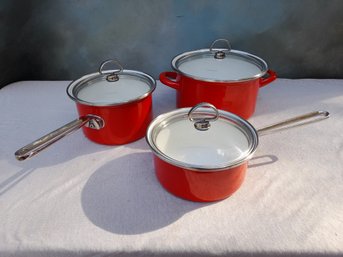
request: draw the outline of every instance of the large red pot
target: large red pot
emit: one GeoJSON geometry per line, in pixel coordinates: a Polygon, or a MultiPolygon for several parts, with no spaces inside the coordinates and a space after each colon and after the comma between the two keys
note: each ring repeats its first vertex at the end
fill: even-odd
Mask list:
{"type": "Polygon", "coordinates": [[[84,133],[87,138],[97,143],[109,145],[116,145],[125,144],[139,139],[144,137],[147,128],[152,119],[152,94],[156,85],[155,80],[150,76],[142,72],[130,70],[124,70],[120,64],[115,60],[108,60],[100,65],[99,72],[86,75],[72,82],[67,89],[67,93],[70,98],[75,101],[77,109],[79,114],[79,118],[46,135],[22,148],[17,151],[15,155],[18,160],[23,160],[34,155],[40,151],[66,135],[82,127],[84,133]],[[120,69],[112,70],[104,70],[104,66],[111,63],[117,65],[120,69]]]}
{"type": "Polygon", "coordinates": [[[314,117],[327,118],[330,113],[323,111],[315,112],[293,118],[264,128],[257,131],[249,122],[236,115],[226,111],[218,110],[212,105],[208,103],[201,103],[192,108],[183,108],[158,116],[148,127],[146,138],[147,142],[152,150],[156,174],[159,181],[166,190],[177,196],[191,201],[206,202],[216,201],[229,197],[240,187],[244,180],[249,160],[257,149],[259,138],[259,134],[282,127],[288,127],[294,123],[298,126],[305,123],[301,121],[308,119],[312,122],[314,117]]]}
{"type": "Polygon", "coordinates": [[[177,93],[177,107],[190,107],[202,102],[208,102],[220,109],[232,112],[246,119],[253,115],[255,108],[259,88],[265,86],[276,79],[276,73],[268,68],[267,63],[262,59],[249,53],[231,49],[229,42],[224,39],[220,39],[213,42],[209,49],[202,49],[183,53],[173,58],[172,63],[172,68],[176,71],[170,71],[162,72],[159,77],[161,82],[166,85],[175,89],[177,93]],[[215,44],[221,41],[226,42],[228,48],[214,48],[215,44]]]}

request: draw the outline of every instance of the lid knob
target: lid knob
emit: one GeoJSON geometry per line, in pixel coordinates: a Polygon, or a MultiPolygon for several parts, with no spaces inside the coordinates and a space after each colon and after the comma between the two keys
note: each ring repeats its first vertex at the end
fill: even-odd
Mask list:
{"type": "Polygon", "coordinates": [[[110,59],[105,61],[100,65],[99,69],[99,73],[103,75],[105,74],[109,74],[106,76],[106,80],[109,82],[114,82],[119,80],[119,78],[118,74],[122,72],[123,71],[123,67],[122,66],[117,60],[113,59],[110,59]],[[119,69],[112,71],[114,70],[103,70],[105,65],[109,63],[112,63],[119,67],[119,69]]]}
{"type": "Polygon", "coordinates": [[[226,55],[225,51],[228,52],[232,49],[230,44],[228,40],[226,39],[218,39],[214,41],[213,41],[210,47],[210,52],[212,52],[214,51],[214,47],[218,42],[222,42],[226,43],[227,48],[224,50],[226,51],[222,50],[216,51],[214,54],[214,58],[217,59],[224,59],[226,55]]]}
{"type": "Polygon", "coordinates": [[[188,113],[188,117],[190,121],[194,122],[194,126],[197,130],[202,131],[207,131],[210,127],[211,126],[210,121],[214,121],[218,119],[219,117],[219,113],[217,108],[213,105],[209,103],[203,102],[192,107],[188,113]],[[204,113],[196,113],[195,111],[200,108],[211,108],[214,112],[211,116],[207,115],[210,114],[208,112],[204,113]]]}

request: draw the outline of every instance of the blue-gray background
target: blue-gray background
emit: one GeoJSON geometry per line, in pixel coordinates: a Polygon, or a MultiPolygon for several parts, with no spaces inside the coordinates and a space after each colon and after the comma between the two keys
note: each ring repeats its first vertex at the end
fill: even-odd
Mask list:
{"type": "Polygon", "coordinates": [[[233,49],[241,50],[255,54],[266,60],[270,67],[278,73],[279,77],[290,78],[343,78],[343,1],[339,0],[23,0],[0,0],[0,88],[11,82],[22,80],[72,80],[88,73],[95,72],[103,60],[116,57],[126,69],[134,69],[149,73],[157,78],[161,71],[170,70],[170,60],[176,55],[185,51],[208,47],[215,38],[229,38],[233,49]]]}

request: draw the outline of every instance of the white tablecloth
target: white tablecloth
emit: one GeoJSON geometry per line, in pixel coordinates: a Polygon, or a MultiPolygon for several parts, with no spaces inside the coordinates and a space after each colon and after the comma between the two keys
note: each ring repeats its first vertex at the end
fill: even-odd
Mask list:
{"type": "MultiPolygon", "coordinates": [[[[74,102],[68,98],[65,92],[68,81],[26,81],[14,83],[0,90],[0,252],[0,256],[292,256],[296,255],[313,256],[343,256],[343,80],[318,80],[310,79],[298,80],[279,79],[260,90],[255,115],[249,120],[256,128],[314,110],[329,110],[331,117],[323,121],[263,136],[254,157],[250,162],[246,178],[241,188],[233,195],[225,200],[213,203],[198,203],[186,201],[173,196],[162,188],[155,177],[151,153],[144,139],[123,146],[104,146],[89,141],[83,134],[81,130],[63,139],[31,159],[21,162],[14,159],[14,152],[21,147],[47,133],[76,118],[77,114],[74,102]]],[[[175,91],[159,83],[154,94],[154,116],[175,109],[175,91]]]]}

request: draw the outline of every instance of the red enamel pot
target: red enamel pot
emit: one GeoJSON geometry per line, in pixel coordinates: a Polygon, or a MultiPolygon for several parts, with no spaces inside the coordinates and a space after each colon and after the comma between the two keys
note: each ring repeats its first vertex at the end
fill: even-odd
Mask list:
{"type": "Polygon", "coordinates": [[[217,108],[234,113],[246,119],[252,116],[254,112],[259,89],[267,85],[276,79],[276,73],[268,68],[267,63],[262,59],[252,54],[241,51],[231,49],[229,42],[225,39],[218,39],[213,42],[210,48],[197,50],[183,53],[173,58],[171,65],[174,71],[167,71],[160,74],[159,78],[162,83],[172,88],[176,89],[177,95],[176,103],[178,108],[185,107],[190,107],[202,102],[208,102],[215,105],[217,108]],[[226,42],[227,48],[215,48],[215,45],[221,41],[226,42]]]}
{"type": "Polygon", "coordinates": [[[243,184],[248,165],[248,161],[253,155],[257,148],[259,140],[259,135],[271,130],[289,126],[294,123],[298,126],[306,123],[299,123],[307,119],[313,121],[313,117],[327,118],[330,113],[323,111],[314,112],[300,116],[257,130],[246,120],[232,113],[217,109],[209,103],[201,103],[192,108],[183,108],[158,116],[148,127],[146,138],[148,144],[152,150],[156,174],[159,181],[166,190],[179,197],[187,200],[201,202],[208,202],[222,200],[233,194],[243,184]]]}
{"type": "Polygon", "coordinates": [[[112,145],[119,145],[128,143],[144,137],[147,128],[152,119],[152,93],[156,86],[155,80],[150,76],[142,72],[131,70],[124,70],[120,64],[115,60],[109,60],[102,63],[99,69],[99,72],[86,75],[72,82],[67,89],[67,93],[70,98],[75,101],[79,118],[46,135],[18,150],[15,155],[18,160],[23,160],[34,155],[66,135],[82,127],[83,132],[87,138],[99,144],[112,145]],[[112,70],[104,70],[104,65],[115,64],[120,69],[112,70]]]}

